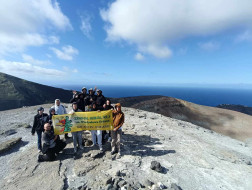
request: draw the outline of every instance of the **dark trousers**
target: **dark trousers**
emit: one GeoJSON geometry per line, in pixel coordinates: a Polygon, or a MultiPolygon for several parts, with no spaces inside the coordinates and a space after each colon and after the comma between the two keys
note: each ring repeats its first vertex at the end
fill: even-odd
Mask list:
{"type": "Polygon", "coordinates": [[[42,150],[42,145],[41,141],[42,135],[42,131],[36,131],[38,139],[37,143],[39,151],[40,150],[42,150]]]}
{"type": "Polygon", "coordinates": [[[66,143],[60,140],[57,140],[56,143],[55,147],[51,148],[48,149],[44,155],[39,155],[39,160],[40,162],[45,161],[51,161],[55,160],[56,156],[55,157],[55,153],[57,154],[65,148],[66,144],[66,143]]]}

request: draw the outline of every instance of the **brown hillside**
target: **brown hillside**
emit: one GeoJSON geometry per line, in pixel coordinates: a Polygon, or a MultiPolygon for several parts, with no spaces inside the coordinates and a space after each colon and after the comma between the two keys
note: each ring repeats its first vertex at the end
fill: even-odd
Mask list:
{"type": "Polygon", "coordinates": [[[174,98],[168,97],[153,96],[152,98],[146,98],[142,102],[140,97],[122,98],[122,100],[118,99],[118,101],[123,103],[126,102],[130,107],[153,112],[177,119],[184,120],[203,127],[233,138],[241,140],[245,140],[252,137],[252,116],[241,113],[235,111],[218,108],[199,105],[178,99],[174,98]]]}

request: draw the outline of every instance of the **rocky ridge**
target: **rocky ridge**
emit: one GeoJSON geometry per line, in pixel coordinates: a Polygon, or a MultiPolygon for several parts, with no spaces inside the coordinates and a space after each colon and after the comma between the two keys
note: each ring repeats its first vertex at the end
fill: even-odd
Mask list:
{"type": "MultiPolygon", "coordinates": [[[[251,164],[252,158],[252,144],[242,142],[187,122],[163,116],[163,115],[135,109],[131,108],[123,108],[126,119],[123,129],[124,132],[122,140],[122,154],[121,158],[110,155],[110,143],[105,144],[105,151],[101,152],[96,148],[86,146],[83,152],[79,152],[78,158],[74,161],[71,154],[74,148],[70,141],[65,150],[58,156],[56,161],[51,162],[37,163],[36,137],[30,135],[30,130],[27,125],[31,124],[38,106],[30,107],[0,112],[1,131],[13,129],[17,133],[12,133],[7,136],[5,132],[0,135],[0,142],[2,143],[14,138],[22,137],[22,141],[12,147],[12,149],[0,154],[0,189],[61,189],[157,189],[210,190],[214,189],[235,190],[248,190],[252,188],[252,168],[251,164]],[[160,164],[161,169],[151,169],[152,162],[155,161],[160,164]]],[[[90,133],[87,131],[83,134],[83,138],[90,138],[90,133]]],[[[44,105],[46,113],[51,105],[44,105]]]]}

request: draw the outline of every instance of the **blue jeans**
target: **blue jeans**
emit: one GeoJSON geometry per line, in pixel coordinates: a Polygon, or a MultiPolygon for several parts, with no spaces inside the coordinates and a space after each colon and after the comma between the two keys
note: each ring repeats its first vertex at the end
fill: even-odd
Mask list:
{"type": "Polygon", "coordinates": [[[39,151],[40,150],[42,150],[42,145],[41,141],[42,135],[42,131],[36,131],[37,133],[38,141],[37,142],[39,151]]]}

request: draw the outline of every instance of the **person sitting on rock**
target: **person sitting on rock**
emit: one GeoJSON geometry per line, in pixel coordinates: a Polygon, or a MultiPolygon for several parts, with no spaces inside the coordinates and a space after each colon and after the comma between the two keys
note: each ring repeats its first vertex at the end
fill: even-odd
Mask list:
{"type": "Polygon", "coordinates": [[[60,140],[57,140],[57,136],[55,136],[53,130],[52,132],[50,123],[45,123],[44,126],[44,131],[42,139],[43,141],[43,146],[42,151],[43,155],[39,155],[38,158],[38,162],[48,161],[52,161],[55,160],[56,156],[55,154],[59,154],[59,152],[63,150],[65,148],[66,144],[66,143],[60,140]]]}
{"type": "MultiPolygon", "coordinates": [[[[97,143],[98,140],[98,144],[100,151],[103,151],[102,142],[102,131],[100,130],[91,130],[92,138],[93,145],[94,147],[97,143]]],[[[92,105],[92,107],[90,111],[99,111],[101,110],[98,110],[97,106],[95,102],[93,102],[92,105]]]]}
{"type": "Polygon", "coordinates": [[[122,134],[122,126],[124,122],[124,114],[121,110],[121,104],[119,103],[118,102],[115,106],[115,110],[113,112],[113,124],[114,128],[111,132],[112,141],[111,144],[112,149],[111,153],[112,155],[118,152],[118,156],[121,156],[120,146],[120,142],[122,134]]]}
{"type": "Polygon", "coordinates": [[[42,112],[44,112],[44,108],[43,107],[39,107],[41,108],[38,108],[37,113],[38,111],[37,115],[34,116],[34,120],[33,124],[32,131],[31,130],[32,135],[35,135],[35,131],[36,131],[38,139],[37,143],[38,147],[38,151],[41,152],[42,148],[41,140],[42,136],[42,132],[44,131],[44,123],[48,122],[48,114],[44,113],[42,112]]]}
{"type": "MultiPolygon", "coordinates": [[[[73,139],[74,149],[74,155],[78,154],[77,153],[77,148],[81,149],[82,151],[84,148],[82,144],[82,132],[84,131],[78,131],[76,132],[72,132],[73,139]],[[78,143],[78,148],[77,146],[78,143]]],[[[81,112],[80,108],[79,110],[78,107],[78,106],[76,102],[73,102],[72,105],[72,110],[68,113],[70,114],[74,114],[76,112],[81,112]]]]}

